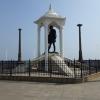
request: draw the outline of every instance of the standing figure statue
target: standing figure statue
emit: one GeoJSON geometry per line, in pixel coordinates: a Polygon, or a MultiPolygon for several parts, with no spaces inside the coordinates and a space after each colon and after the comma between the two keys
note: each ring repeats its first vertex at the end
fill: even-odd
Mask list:
{"type": "Polygon", "coordinates": [[[56,30],[54,29],[53,28],[52,24],[49,28],[50,30],[48,36],[48,53],[50,49],[52,44],[53,44],[54,51],[53,52],[57,51],[56,50],[55,41],[56,43],[56,30]]]}

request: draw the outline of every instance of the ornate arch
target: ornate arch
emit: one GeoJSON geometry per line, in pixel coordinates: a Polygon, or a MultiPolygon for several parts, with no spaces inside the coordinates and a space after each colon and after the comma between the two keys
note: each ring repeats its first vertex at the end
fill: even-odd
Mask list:
{"type": "Polygon", "coordinates": [[[53,21],[47,26],[49,27],[51,25],[59,29],[60,28],[60,24],[59,26],[58,23],[54,21],[53,21]]]}

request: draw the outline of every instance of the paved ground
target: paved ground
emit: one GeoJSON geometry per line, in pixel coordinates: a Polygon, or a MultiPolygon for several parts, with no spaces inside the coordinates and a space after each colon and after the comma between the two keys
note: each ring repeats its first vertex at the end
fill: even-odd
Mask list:
{"type": "Polygon", "coordinates": [[[0,100],[100,100],[100,79],[97,80],[93,82],[84,83],[80,84],[65,84],[43,83],[27,82],[23,82],[7,81],[0,81],[0,100]]]}

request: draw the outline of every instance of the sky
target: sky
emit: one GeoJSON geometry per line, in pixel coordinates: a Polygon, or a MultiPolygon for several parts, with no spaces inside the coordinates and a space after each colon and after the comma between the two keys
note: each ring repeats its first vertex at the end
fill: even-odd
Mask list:
{"type": "MultiPolygon", "coordinates": [[[[83,25],[81,29],[82,31],[82,45],[83,55],[83,59],[100,59],[100,0],[0,0],[0,60],[17,60],[18,50],[18,28],[22,28],[22,59],[25,60],[32,59],[36,57],[37,55],[37,25],[33,22],[39,18],[47,12],[49,8],[50,3],[51,4],[53,9],[58,13],[61,15],[66,17],[66,21],[63,32],[63,41],[64,57],[71,59],[78,59],[79,45],[78,40],[78,29],[77,24],[81,23],[83,25]]],[[[41,55],[44,51],[44,36],[43,38],[44,32],[42,27],[41,36],[41,55]]],[[[59,51],[58,41],[59,41],[57,37],[57,43],[56,44],[57,51],[59,51]]],[[[59,32],[57,35],[58,36],[59,32]]]]}

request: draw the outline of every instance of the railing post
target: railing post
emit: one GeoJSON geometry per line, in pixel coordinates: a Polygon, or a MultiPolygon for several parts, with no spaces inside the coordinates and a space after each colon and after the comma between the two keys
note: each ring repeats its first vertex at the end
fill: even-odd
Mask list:
{"type": "Polygon", "coordinates": [[[29,76],[30,78],[31,70],[31,62],[29,58],[29,76]]]}
{"type": "Polygon", "coordinates": [[[98,73],[100,68],[99,67],[99,62],[100,60],[98,60],[98,65],[97,63],[98,67],[98,73]]]}
{"type": "Polygon", "coordinates": [[[89,62],[89,76],[91,73],[91,65],[90,58],[88,62],[89,62]]]}
{"type": "Polygon", "coordinates": [[[12,61],[11,59],[9,66],[10,64],[10,76],[12,76],[12,61]]]}
{"type": "Polygon", "coordinates": [[[50,59],[47,61],[49,62],[48,64],[50,75],[50,79],[52,76],[52,63],[50,59]]]}
{"type": "Polygon", "coordinates": [[[76,69],[75,58],[74,61],[74,78],[76,78],[76,69]]]}
{"type": "Polygon", "coordinates": [[[99,61],[95,59],[96,70],[96,74],[98,71],[98,62],[96,61],[99,61]]]}
{"type": "Polygon", "coordinates": [[[13,73],[15,74],[16,73],[15,66],[16,66],[14,62],[14,61],[13,59],[12,68],[14,69],[13,73]]]}
{"type": "Polygon", "coordinates": [[[80,65],[81,69],[81,78],[83,78],[83,65],[81,61],[81,67],[80,65]]]}
{"type": "Polygon", "coordinates": [[[71,59],[69,62],[69,67],[71,67],[71,59]]]}
{"type": "Polygon", "coordinates": [[[4,71],[3,70],[3,66],[4,68],[3,63],[3,61],[1,61],[2,71],[2,75],[4,71]]]}

